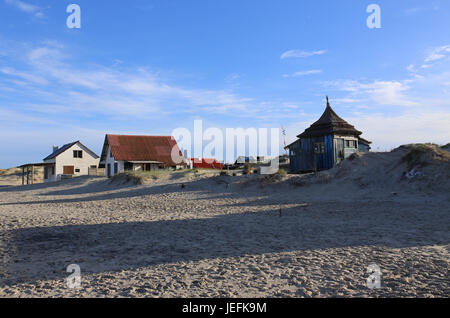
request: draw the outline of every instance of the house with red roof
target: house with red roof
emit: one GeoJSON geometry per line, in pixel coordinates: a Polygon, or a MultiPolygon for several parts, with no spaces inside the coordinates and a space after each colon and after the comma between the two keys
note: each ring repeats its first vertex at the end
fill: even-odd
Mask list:
{"type": "Polygon", "coordinates": [[[147,136],[125,135],[117,135],[107,134],[104,143],[100,159],[100,163],[105,165],[105,173],[107,177],[110,177],[126,171],[148,171],[164,169],[179,169],[187,166],[187,161],[182,154],[175,139],[171,136],[147,136]]]}

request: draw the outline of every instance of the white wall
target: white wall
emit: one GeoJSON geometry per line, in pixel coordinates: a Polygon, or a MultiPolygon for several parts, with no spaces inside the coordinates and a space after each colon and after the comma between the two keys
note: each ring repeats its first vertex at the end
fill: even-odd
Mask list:
{"type": "Polygon", "coordinates": [[[98,167],[99,162],[99,158],[93,157],[87,149],[79,144],[76,144],[71,147],[62,153],[57,156],[54,160],[49,160],[44,162],[55,162],[55,175],[51,175],[51,168],[49,168],[49,179],[46,181],[55,181],[60,180],[63,173],[63,166],[74,166],[74,177],[84,175],[88,175],[90,166],[94,166],[98,167]],[[73,150],[79,150],[83,151],[83,158],[73,158],[73,150]],[[76,172],[77,168],[81,171],[76,172]]]}
{"type": "Polygon", "coordinates": [[[358,138],[351,136],[343,136],[335,135],[334,137],[335,139],[339,138],[344,139],[344,158],[348,158],[349,157],[354,153],[358,151],[358,138]],[[346,148],[345,145],[345,141],[348,140],[356,141],[356,148],[346,148]]]}
{"type": "Polygon", "coordinates": [[[114,174],[114,163],[118,163],[118,169],[117,174],[123,172],[124,170],[124,161],[117,161],[113,158],[115,157],[111,157],[111,150],[110,146],[108,146],[106,158],[105,163],[105,176],[107,176],[108,170],[108,164],[112,165],[111,166],[111,176],[115,175],[114,174]]]}

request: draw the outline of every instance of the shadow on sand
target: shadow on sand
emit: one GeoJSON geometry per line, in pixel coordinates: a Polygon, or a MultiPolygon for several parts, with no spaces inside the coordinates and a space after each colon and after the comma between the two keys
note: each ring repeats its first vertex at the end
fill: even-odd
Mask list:
{"type": "Polygon", "coordinates": [[[90,202],[107,200],[125,198],[137,197],[145,195],[165,193],[200,191],[210,192],[213,187],[218,193],[218,197],[222,197],[233,189],[226,188],[226,184],[212,180],[197,180],[185,182],[157,185],[153,185],[149,187],[130,184],[111,184],[109,180],[101,178],[97,181],[92,181],[86,184],[87,178],[93,177],[81,177],[70,181],[70,183],[66,183],[70,188],[59,190],[57,185],[34,185],[4,189],[0,189],[0,192],[5,191],[19,191],[48,189],[53,191],[43,192],[39,193],[39,196],[66,196],[70,195],[97,194],[92,196],[43,200],[24,201],[0,203],[0,206],[16,205],[51,204],[77,203],[82,202],[90,202]],[[183,189],[180,184],[184,185],[183,189]]]}
{"type": "MultiPolygon", "coordinates": [[[[59,188],[62,186],[75,186],[88,187],[89,185],[85,185],[87,181],[94,180],[98,180],[99,183],[107,181],[104,177],[88,176],[81,176],[71,179],[58,181],[56,182],[42,183],[38,183],[30,185],[6,186],[8,187],[2,188],[0,186],[0,192],[22,192],[26,191],[48,189],[59,188]]],[[[57,190],[54,192],[58,192],[57,190]]]]}
{"type": "Polygon", "coordinates": [[[0,284],[5,285],[20,282],[34,282],[40,280],[64,279],[68,275],[65,268],[70,264],[79,264],[84,273],[100,273],[110,271],[130,270],[158,264],[193,261],[206,259],[271,253],[344,247],[371,246],[386,246],[396,248],[450,243],[446,224],[432,219],[429,224],[434,224],[424,235],[419,236],[414,233],[421,232],[423,224],[394,216],[390,217],[388,213],[381,218],[371,218],[368,212],[346,215],[324,211],[312,211],[298,207],[283,210],[283,216],[279,217],[279,210],[251,213],[229,214],[208,218],[143,222],[27,228],[2,233],[8,238],[8,259],[3,258],[3,274],[7,276],[0,284]]]}

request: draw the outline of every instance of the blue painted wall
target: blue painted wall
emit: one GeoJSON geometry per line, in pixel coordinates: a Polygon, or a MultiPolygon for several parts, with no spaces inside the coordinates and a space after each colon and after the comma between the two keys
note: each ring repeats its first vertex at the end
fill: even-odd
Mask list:
{"type": "Polygon", "coordinates": [[[331,169],[334,165],[335,160],[334,157],[334,143],[333,135],[324,136],[302,139],[297,141],[289,146],[290,152],[290,169],[294,172],[317,171],[331,169]],[[324,142],[324,153],[315,153],[314,146],[315,148],[315,144],[315,143],[324,142]]]}

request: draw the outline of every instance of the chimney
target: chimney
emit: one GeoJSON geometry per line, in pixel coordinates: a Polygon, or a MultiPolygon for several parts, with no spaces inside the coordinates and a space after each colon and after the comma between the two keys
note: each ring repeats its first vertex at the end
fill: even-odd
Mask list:
{"type": "Polygon", "coordinates": [[[53,153],[55,152],[60,148],[58,146],[53,146],[53,153]]]}

